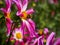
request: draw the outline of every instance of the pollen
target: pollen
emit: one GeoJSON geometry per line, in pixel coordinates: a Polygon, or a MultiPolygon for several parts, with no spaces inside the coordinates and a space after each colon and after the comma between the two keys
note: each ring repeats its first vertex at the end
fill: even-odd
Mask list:
{"type": "Polygon", "coordinates": [[[43,34],[43,30],[41,29],[37,32],[41,35],[43,34]]]}
{"type": "Polygon", "coordinates": [[[9,18],[10,20],[10,13],[7,13],[6,18],[9,18]]]}
{"type": "Polygon", "coordinates": [[[22,34],[20,33],[16,33],[16,38],[18,39],[22,39],[22,34]]]}
{"type": "Polygon", "coordinates": [[[28,16],[25,10],[23,13],[22,11],[22,15],[24,15],[20,18],[24,19],[27,19],[27,15],[28,16]]]}

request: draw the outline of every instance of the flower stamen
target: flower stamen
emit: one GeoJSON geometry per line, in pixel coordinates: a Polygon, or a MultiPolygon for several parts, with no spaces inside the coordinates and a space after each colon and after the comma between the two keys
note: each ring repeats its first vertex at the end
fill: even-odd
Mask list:
{"type": "Polygon", "coordinates": [[[10,13],[7,13],[6,18],[9,18],[10,20],[10,13]]]}
{"type": "Polygon", "coordinates": [[[25,10],[23,13],[22,11],[22,17],[21,18],[23,19],[27,19],[27,15],[28,16],[25,10]]]}
{"type": "Polygon", "coordinates": [[[41,35],[43,34],[43,30],[41,29],[37,32],[41,35]]]}
{"type": "Polygon", "coordinates": [[[18,39],[22,39],[22,34],[20,33],[16,33],[16,38],[18,39]]]}

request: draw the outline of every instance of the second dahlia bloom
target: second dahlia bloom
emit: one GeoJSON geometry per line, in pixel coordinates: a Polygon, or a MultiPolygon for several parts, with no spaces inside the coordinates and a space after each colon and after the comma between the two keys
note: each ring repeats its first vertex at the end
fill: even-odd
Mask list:
{"type": "Polygon", "coordinates": [[[34,21],[33,21],[29,18],[27,18],[28,16],[34,12],[34,10],[32,8],[27,10],[25,9],[27,9],[28,1],[29,0],[22,0],[24,1],[18,0],[13,0],[14,4],[15,3],[18,10],[16,14],[16,15],[20,17],[22,21],[22,24],[23,22],[25,27],[23,28],[26,28],[29,32],[30,36],[37,36],[35,32],[35,25],[34,21]]]}

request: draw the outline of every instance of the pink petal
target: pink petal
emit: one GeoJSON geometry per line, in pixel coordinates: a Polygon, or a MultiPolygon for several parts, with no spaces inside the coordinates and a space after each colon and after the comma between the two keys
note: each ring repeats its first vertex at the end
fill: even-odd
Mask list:
{"type": "Polygon", "coordinates": [[[12,0],[5,0],[6,6],[5,8],[1,8],[0,10],[1,10],[5,13],[12,11],[10,10],[11,6],[12,0]]]}
{"type": "Polygon", "coordinates": [[[23,33],[26,34],[28,34],[28,32],[23,33]]]}
{"type": "Polygon", "coordinates": [[[30,19],[26,20],[28,21],[30,25],[33,30],[32,30],[35,36],[38,37],[37,33],[35,31],[35,25],[34,21],[33,21],[30,19]]]}
{"type": "Polygon", "coordinates": [[[25,29],[25,22],[23,20],[19,29],[22,30],[24,36],[25,33],[24,31],[25,29]]]}
{"type": "Polygon", "coordinates": [[[46,35],[49,31],[48,28],[44,28],[44,32],[46,35]]]}
{"type": "Polygon", "coordinates": [[[25,11],[26,11],[28,3],[28,0],[23,0],[23,5],[22,12],[25,11]]]}
{"type": "Polygon", "coordinates": [[[35,11],[31,8],[32,9],[30,9],[26,11],[28,15],[29,14],[30,15],[31,14],[35,11]]]}
{"type": "Polygon", "coordinates": [[[55,42],[54,41],[54,45],[60,45],[60,38],[57,38],[55,42]]]}
{"type": "Polygon", "coordinates": [[[0,8],[0,10],[4,12],[5,14],[6,12],[5,8],[0,8]]]}
{"type": "Polygon", "coordinates": [[[6,18],[6,22],[7,30],[7,36],[11,35],[10,34],[11,27],[12,21],[10,19],[6,18]]]}
{"type": "Polygon", "coordinates": [[[38,45],[44,45],[42,36],[41,35],[38,39],[38,45]]]}
{"type": "Polygon", "coordinates": [[[19,12],[21,12],[22,6],[21,0],[13,0],[13,1],[16,5],[17,7],[19,12]]]}
{"type": "Polygon", "coordinates": [[[20,42],[20,45],[24,45],[24,42],[20,42]]]}
{"type": "Polygon", "coordinates": [[[11,1],[13,0],[5,0],[6,6],[11,6],[12,1],[11,3],[11,1]]]}
{"type": "Polygon", "coordinates": [[[30,25],[26,20],[23,20],[23,22],[27,25],[25,25],[30,33],[31,37],[32,36],[34,35],[33,30],[30,25]]]}
{"type": "Polygon", "coordinates": [[[38,41],[38,45],[42,45],[41,39],[39,40],[38,41]]]}
{"type": "Polygon", "coordinates": [[[28,37],[30,38],[26,40],[28,41],[24,44],[31,45],[32,45],[34,44],[30,42],[34,42],[34,38],[32,37],[28,37]]]}
{"type": "Polygon", "coordinates": [[[19,41],[15,41],[14,45],[18,45],[19,43],[19,41]]]}
{"type": "Polygon", "coordinates": [[[33,29],[34,31],[35,29],[35,25],[34,21],[33,21],[30,19],[26,20],[28,21],[33,29]]]}
{"type": "Polygon", "coordinates": [[[28,41],[24,44],[27,45],[29,44],[29,41],[28,41]]]}
{"type": "Polygon", "coordinates": [[[39,45],[43,45],[42,40],[42,36],[41,36],[36,39],[35,40],[33,44],[34,45],[37,43],[39,45]]]}
{"type": "Polygon", "coordinates": [[[35,45],[38,40],[36,38],[33,44],[35,45]]]}
{"type": "Polygon", "coordinates": [[[54,38],[55,34],[55,32],[52,32],[47,39],[46,45],[53,45],[53,42],[52,42],[54,38]]]}
{"type": "Polygon", "coordinates": [[[21,14],[19,10],[16,14],[17,16],[21,16],[22,14],[22,12],[21,14]]]}
{"type": "Polygon", "coordinates": [[[31,33],[30,29],[29,25],[28,27],[29,23],[25,20],[23,20],[23,23],[25,23],[25,26],[28,26],[27,28],[28,28],[31,33]]]}
{"type": "Polygon", "coordinates": [[[11,36],[10,41],[15,39],[12,37],[11,36]]]}
{"type": "Polygon", "coordinates": [[[6,6],[7,13],[8,12],[12,11],[10,10],[12,2],[12,0],[5,0],[6,6]]]}

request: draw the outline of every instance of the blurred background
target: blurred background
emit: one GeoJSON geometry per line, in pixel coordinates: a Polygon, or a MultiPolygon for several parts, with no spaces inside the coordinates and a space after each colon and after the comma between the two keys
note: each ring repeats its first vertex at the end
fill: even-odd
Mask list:
{"type": "MultiPolygon", "coordinates": [[[[52,31],[56,32],[56,37],[60,37],[60,0],[29,0],[28,9],[31,8],[32,8],[36,11],[32,14],[32,19],[35,23],[36,24],[36,28],[40,30],[41,29],[48,28],[50,32],[52,31]]],[[[7,37],[6,36],[6,27],[4,15],[2,11],[0,11],[0,41],[1,45],[4,45],[4,41],[5,42],[7,37]]],[[[18,24],[15,26],[19,27],[21,25],[19,25],[21,21],[19,17],[16,16],[17,9],[16,8],[15,4],[13,2],[11,9],[11,19],[18,24]]],[[[5,7],[5,3],[4,0],[0,0],[0,8],[5,7]]]]}

